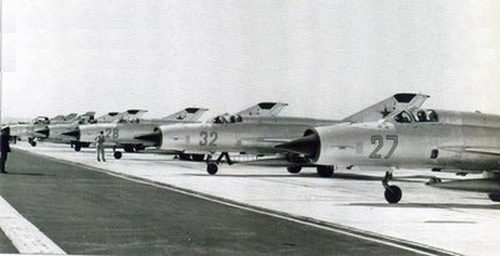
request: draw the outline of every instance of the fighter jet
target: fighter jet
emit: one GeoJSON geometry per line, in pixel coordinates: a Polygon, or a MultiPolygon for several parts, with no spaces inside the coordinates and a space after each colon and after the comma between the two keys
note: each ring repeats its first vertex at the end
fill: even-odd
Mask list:
{"type": "Polygon", "coordinates": [[[230,115],[225,114],[215,117],[209,122],[197,124],[181,124],[158,127],[155,132],[139,136],[135,138],[153,143],[160,149],[166,151],[175,151],[183,154],[208,155],[206,159],[207,165],[207,172],[212,175],[217,173],[219,164],[224,160],[231,165],[234,161],[230,159],[229,153],[235,153],[262,156],[276,156],[270,159],[251,161],[254,164],[286,166],[290,173],[299,173],[302,167],[311,166],[317,167],[318,174],[323,177],[333,176],[333,165],[319,165],[309,162],[299,154],[291,153],[275,147],[277,145],[301,137],[307,129],[317,126],[325,126],[340,123],[348,123],[356,121],[364,121],[377,120],[391,112],[398,106],[413,106],[420,107],[428,96],[420,94],[408,93],[401,93],[390,97],[357,113],[342,120],[326,120],[306,118],[270,116],[230,115]]]}
{"type": "MultiPolygon", "coordinates": [[[[306,130],[303,137],[277,146],[277,148],[298,154],[308,159],[310,163],[325,165],[332,165],[350,168],[356,166],[369,168],[382,167],[388,169],[382,183],[385,189],[385,199],[390,203],[398,203],[402,197],[402,190],[397,186],[388,184],[392,177],[393,171],[402,168],[427,168],[437,172],[452,172],[462,175],[470,173],[481,173],[485,171],[492,176],[498,176],[500,157],[500,116],[477,113],[424,109],[415,110],[401,109],[378,121],[317,127],[306,130]]],[[[484,182],[473,180],[448,183],[448,187],[462,188],[473,187],[479,188],[494,183],[491,179],[484,182]]],[[[490,198],[499,200],[500,190],[491,190],[490,198]]],[[[446,187],[444,182],[439,186],[446,187]]],[[[498,180],[494,179],[498,188],[498,180]]]]}
{"type": "Polygon", "coordinates": [[[41,140],[54,143],[64,143],[73,145],[75,142],[75,137],[71,136],[64,135],[64,133],[70,132],[78,128],[79,125],[92,122],[94,121],[95,112],[90,111],[78,116],[75,112],[65,116],[59,116],[50,119],[50,124],[48,125],[49,131],[48,136],[41,140]]]}
{"type": "Polygon", "coordinates": [[[49,130],[48,126],[50,122],[49,118],[44,116],[40,116],[34,119],[33,119],[31,123],[23,123],[9,124],[10,130],[10,134],[15,143],[19,139],[26,139],[31,146],[35,147],[37,144],[36,140],[39,139],[48,137],[49,130]]]}
{"type": "Polygon", "coordinates": [[[121,120],[125,120],[142,117],[148,110],[134,109],[130,109],[123,112],[109,112],[97,118],[94,118],[93,115],[88,118],[83,120],[79,120],[78,123],[74,123],[71,127],[60,133],[61,137],[65,137],[65,140],[70,140],[74,146],[74,150],[78,152],[83,148],[89,147],[93,140],[86,141],[80,140],[80,127],[87,127],[87,125],[92,125],[92,127],[99,129],[107,124],[121,120]]]}
{"type": "MultiPolygon", "coordinates": [[[[122,115],[116,120],[112,122],[80,125],[77,129],[71,132],[63,133],[66,135],[72,136],[78,141],[77,145],[88,144],[95,142],[95,138],[103,131],[106,138],[105,146],[113,148],[114,156],[117,160],[122,157],[122,153],[116,149],[119,147],[123,148],[125,152],[132,152],[144,149],[152,144],[143,141],[134,139],[136,135],[152,132],[156,126],[177,123],[187,123],[196,122],[207,109],[205,108],[187,108],[171,115],[158,119],[145,119],[139,118],[148,111],[144,110],[128,111],[128,115],[122,115]]],[[[79,148],[74,147],[77,152],[79,148]]]]}

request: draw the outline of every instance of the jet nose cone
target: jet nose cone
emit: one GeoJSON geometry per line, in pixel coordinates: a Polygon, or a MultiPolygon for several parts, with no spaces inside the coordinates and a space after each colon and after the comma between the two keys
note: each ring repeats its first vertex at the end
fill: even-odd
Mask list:
{"type": "Polygon", "coordinates": [[[309,157],[314,161],[316,161],[319,154],[320,148],[320,140],[318,135],[314,132],[303,137],[286,143],[275,146],[276,148],[284,150],[289,152],[298,154],[302,154],[309,157]]]}
{"type": "Polygon", "coordinates": [[[80,134],[81,134],[79,129],[75,129],[77,130],[68,131],[70,132],[66,132],[60,133],[65,136],[69,136],[73,137],[77,140],[81,139],[80,138],[80,134]]]}
{"type": "Polygon", "coordinates": [[[35,133],[39,134],[46,138],[49,136],[50,130],[48,127],[45,127],[35,130],[35,133]]]}
{"type": "Polygon", "coordinates": [[[155,129],[155,131],[151,133],[135,136],[134,139],[153,143],[155,147],[156,146],[161,146],[162,144],[162,134],[160,130],[159,129],[155,129]]]}

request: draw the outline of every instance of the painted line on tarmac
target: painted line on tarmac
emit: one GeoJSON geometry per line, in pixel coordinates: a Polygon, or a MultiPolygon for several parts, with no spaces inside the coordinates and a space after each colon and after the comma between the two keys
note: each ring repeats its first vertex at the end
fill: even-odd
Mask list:
{"type": "Polygon", "coordinates": [[[62,255],[66,255],[66,252],[64,251],[34,225],[26,219],[2,197],[0,195],[0,227],[16,248],[21,254],[43,254],[62,255]]]}
{"type": "Polygon", "coordinates": [[[217,203],[257,213],[290,221],[300,224],[322,229],[377,243],[403,249],[409,251],[424,255],[460,255],[460,254],[439,248],[405,240],[383,235],[377,233],[361,230],[335,223],[328,222],[306,217],[296,215],[235,201],[228,199],[187,189],[140,177],[110,170],[72,161],[21,149],[24,152],[40,157],[86,169],[99,172],[119,178],[172,191],[206,200],[217,203]]]}

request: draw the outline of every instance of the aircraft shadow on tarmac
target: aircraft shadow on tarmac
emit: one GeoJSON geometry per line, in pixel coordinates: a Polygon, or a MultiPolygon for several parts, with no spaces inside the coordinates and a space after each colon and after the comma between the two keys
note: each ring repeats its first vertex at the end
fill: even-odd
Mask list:
{"type": "Polygon", "coordinates": [[[4,175],[14,176],[12,175],[19,176],[57,176],[54,174],[37,173],[31,173],[21,172],[23,173],[17,172],[9,172],[6,174],[4,175]]]}
{"type": "Polygon", "coordinates": [[[167,159],[167,158],[165,159],[131,159],[115,160],[118,161],[123,161],[140,162],[149,162],[153,161],[158,162],[175,162],[175,160],[171,159],[167,159]]]}
{"type": "Polygon", "coordinates": [[[390,204],[383,202],[379,203],[353,203],[348,205],[353,206],[364,206],[368,207],[389,208],[433,208],[433,209],[437,208],[450,209],[448,208],[463,209],[483,209],[500,210],[500,204],[495,205],[489,204],[480,204],[458,203],[406,203],[390,204]]]}
{"type": "MultiPolygon", "coordinates": [[[[224,173],[214,175],[216,176],[225,177],[229,177],[256,178],[254,177],[261,178],[306,178],[325,179],[329,178],[323,178],[318,176],[318,174],[311,172],[312,173],[290,174],[283,173],[281,174],[238,174],[224,173]]],[[[359,174],[345,173],[335,173],[330,179],[356,180],[363,181],[377,181],[381,182],[384,177],[382,176],[376,176],[359,174]]],[[[393,181],[401,182],[414,183],[424,183],[428,180],[434,176],[418,175],[413,176],[397,177],[393,178],[393,181]]],[[[190,176],[210,176],[205,173],[196,173],[184,174],[190,176]]]]}

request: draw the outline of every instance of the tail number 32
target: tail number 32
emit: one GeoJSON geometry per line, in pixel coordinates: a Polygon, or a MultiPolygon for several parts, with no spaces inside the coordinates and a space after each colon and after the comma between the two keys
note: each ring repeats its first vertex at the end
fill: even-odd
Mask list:
{"type": "MultiPolygon", "coordinates": [[[[369,156],[369,158],[378,159],[382,159],[382,155],[378,153],[384,146],[384,137],[380,135],[373,135],[371,138],[371,144],[376,146],[372,153],[369,156]]],[[[385,140],[387,141],[391,141],[392,145],[390,149],[387,153],[383,158],[386,159],[390,158],[394,152],[398,145],[398,136],[396,135],[386,135],[385,140]]]]}
{"type": "Polygon", "coordinates": [[[214,132],[202,131],[200,132],[201,140],[199,143],[200,146],[217,146],[217,144],[215,143],[218,137],[218,136],[217,132],[214,132]]]}

